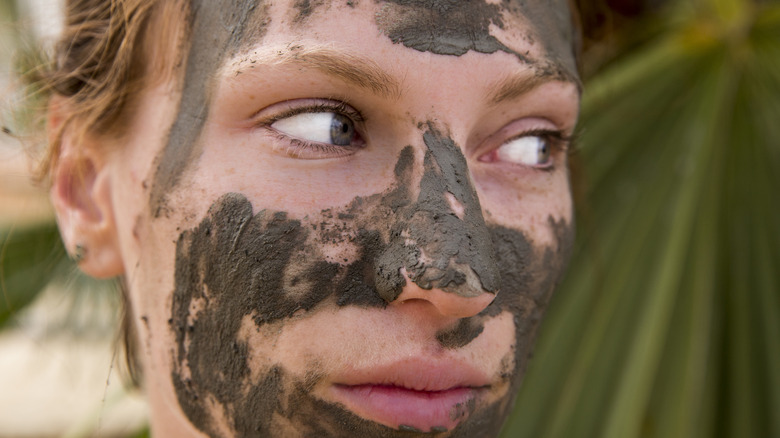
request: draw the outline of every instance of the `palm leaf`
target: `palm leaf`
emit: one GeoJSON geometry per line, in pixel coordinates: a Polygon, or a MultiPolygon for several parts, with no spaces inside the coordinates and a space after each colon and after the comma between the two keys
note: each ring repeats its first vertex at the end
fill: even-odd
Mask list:
{"type": "Polygon", "coordinates": [[[56,224],[51,222],[24,228],[11,228],[0,231],[0,329],[11,320],[12,316],[20,311],[34,300],[45,286],[57,275],[66,270],[67,262],[56,224]]]}
{"type": "Polygon", "coordinates": [[[581,154],[589,187],[579,225],[579,244],[568,277],[552,303],[533,362],[505,437],[780,437],[780,417],[775,412],[780,405],[780,315],[780,161],[780,6],[775,2],[712,0],[676,3],[669,30],[598,74],[587,84],[583,104],[581,154]]]}

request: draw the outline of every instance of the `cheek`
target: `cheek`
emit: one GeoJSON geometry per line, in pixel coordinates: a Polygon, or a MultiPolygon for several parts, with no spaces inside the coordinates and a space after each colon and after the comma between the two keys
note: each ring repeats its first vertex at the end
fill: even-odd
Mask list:
{"type": "MultiPolygon", "coordinates": [[[[214,203],[199,224],[180,233],[176,244],[173,295],[170,310],[169,331],[174,339],[171,377],[181,408],[200,430],[212,430],[223,416],[238,431],[264,397],[282,391],[281,373],[313,391],[320,374],[349,367],[353,356],[371,361],[384,354],[403,354],[409,340],[416,340],[416,344],[456,350],[466,347],[489,372],[499,370],[507,385],[519,384],[544,306],[562,270],[564,233],[558,236],[555,229],[568,229],[568,220],[554,218],[551,207],[534,215],[549,220],[541,223],[552,235],[548,246],[538,244],[537,236],[528,232],[527,219],[508,221],[530,206],[526,198],[500,203],[510,187],[496,185],[500,195],[492,198],[509,225],[485,225],[460,147],[431,127],[422,137],[427,148],[422,163],[415,159],[412,146],[402,150],[395,167],[396,184],[384,192],[364,198],[355,197],[348,205],[299,217],[283,211],[255,210],[244,194],[228,193],[214,203]],[[392,304],[405,284],[402,269],[420,286],[465,295],[501,290],[493,305],[468,323],[449,332],[426,332],[413,321],[398,320],[383,328],[378,315],[392,315],[392,304]],[[414,168],[423,168],[418,191],[410,190],[414,168]]],[[[275,398],[267,413],[255,415],[252,424],[270,424],[270,416],[282,401],[275,398]]],[[[496,399],[510,393],[497,390],[496,399]]]]}
{"type": "Polygon", "coordinates": [[[142,252],[157,232],[147,219],[149,215],[148,205],[156,156],[163,148],[167,133],[175,117],[177,105],[176,93],[172,90],[173,84],[165,83],[143,91],[127,125],[127,133],[133,133],[122,138],[122,144],[110,145],[111,178],[112,198],[115,202],[113,219],[116,223],[124,262],[126,275],[131,278],[136,272],[142,257],[147,257],[142,252]]]}
{"type": "Polygon", "coordinates": [[[554,231],[550,225],[550,220],[571,223],[573,218],[573,207],[568,178],[565,171],[556,170],[548,173],[531,170],[534,174],[531,179],[521,173],[509,174],[493,169],[486,169],[482,166],[477,166],[474,176],[476,183],[476,187],[487,223],[524,231],[525,236],[531,240],[537,247],[555,247],[559,243],[554,231]]]}

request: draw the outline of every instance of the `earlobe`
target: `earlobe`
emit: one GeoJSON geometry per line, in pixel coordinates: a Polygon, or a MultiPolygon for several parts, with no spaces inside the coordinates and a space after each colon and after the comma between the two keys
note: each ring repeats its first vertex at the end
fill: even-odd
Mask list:
{"type": "MultiPolygon", "coordinates": [[[[59,154],[52,169],[52,183],[50,195],[56,214],[61,234],[68,253],[78,264],[81,270],[91,276],[98,278],[108,278],[123,274],[123,267],[112,203],[110,172],[95,140],[88,134],[74,138],[71,130],[65,127],[60,136],[59,154]]],[[[57,109],[50,112],[49,131],[60,129],[58,115],[61,105],[57,109]]]]}

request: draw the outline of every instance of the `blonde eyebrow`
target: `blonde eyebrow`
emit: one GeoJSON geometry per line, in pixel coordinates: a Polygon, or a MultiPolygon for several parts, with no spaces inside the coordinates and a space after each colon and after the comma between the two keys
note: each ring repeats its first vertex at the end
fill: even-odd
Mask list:
{"type": "Polygon", "coordinates": [[[320,44],[308,45],[298,44],[264,48],[249,52],[235,58],[237,62],[229,63],[226,67],[233,77],[243,69],[258,66],[279,66],[294,65],[311,67],[327,75],[342,81],[371,91],[384,97],[393,98],[399,98],[401,87],[398,81],[382,69],[377,63],[372,60],[332,46],[320,44]]]}
{"type": "Polygon", "coordinates": [[[498,104],[504,101],[513,99],[526,94],[544,83],[555,80],[554,76],[536,74],[533,70],[528,72],[518,73],[504,78],[498,81],[489,87],[488,96],[490,96],[488,101],[494,104],[498,104]]]}

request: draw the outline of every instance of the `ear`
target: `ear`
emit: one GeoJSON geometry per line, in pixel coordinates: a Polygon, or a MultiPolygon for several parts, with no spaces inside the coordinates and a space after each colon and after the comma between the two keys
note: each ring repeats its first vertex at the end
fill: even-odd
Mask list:
{"type": "Polygon", "coordinates": [[[55,97],[49,107],[48,130],[50,143],[60,137],[60,146],[52,172],[52,184],[50,195],[56,214],[60,231],[67,251],[85,273],[96,278],[107,278],[120,275],[124,273],[111,194],[111,180],[105,152],[100,149],[100,140],[89,133],[76,136],[73,124],[67,122],[67,105],[55,97]]]}

